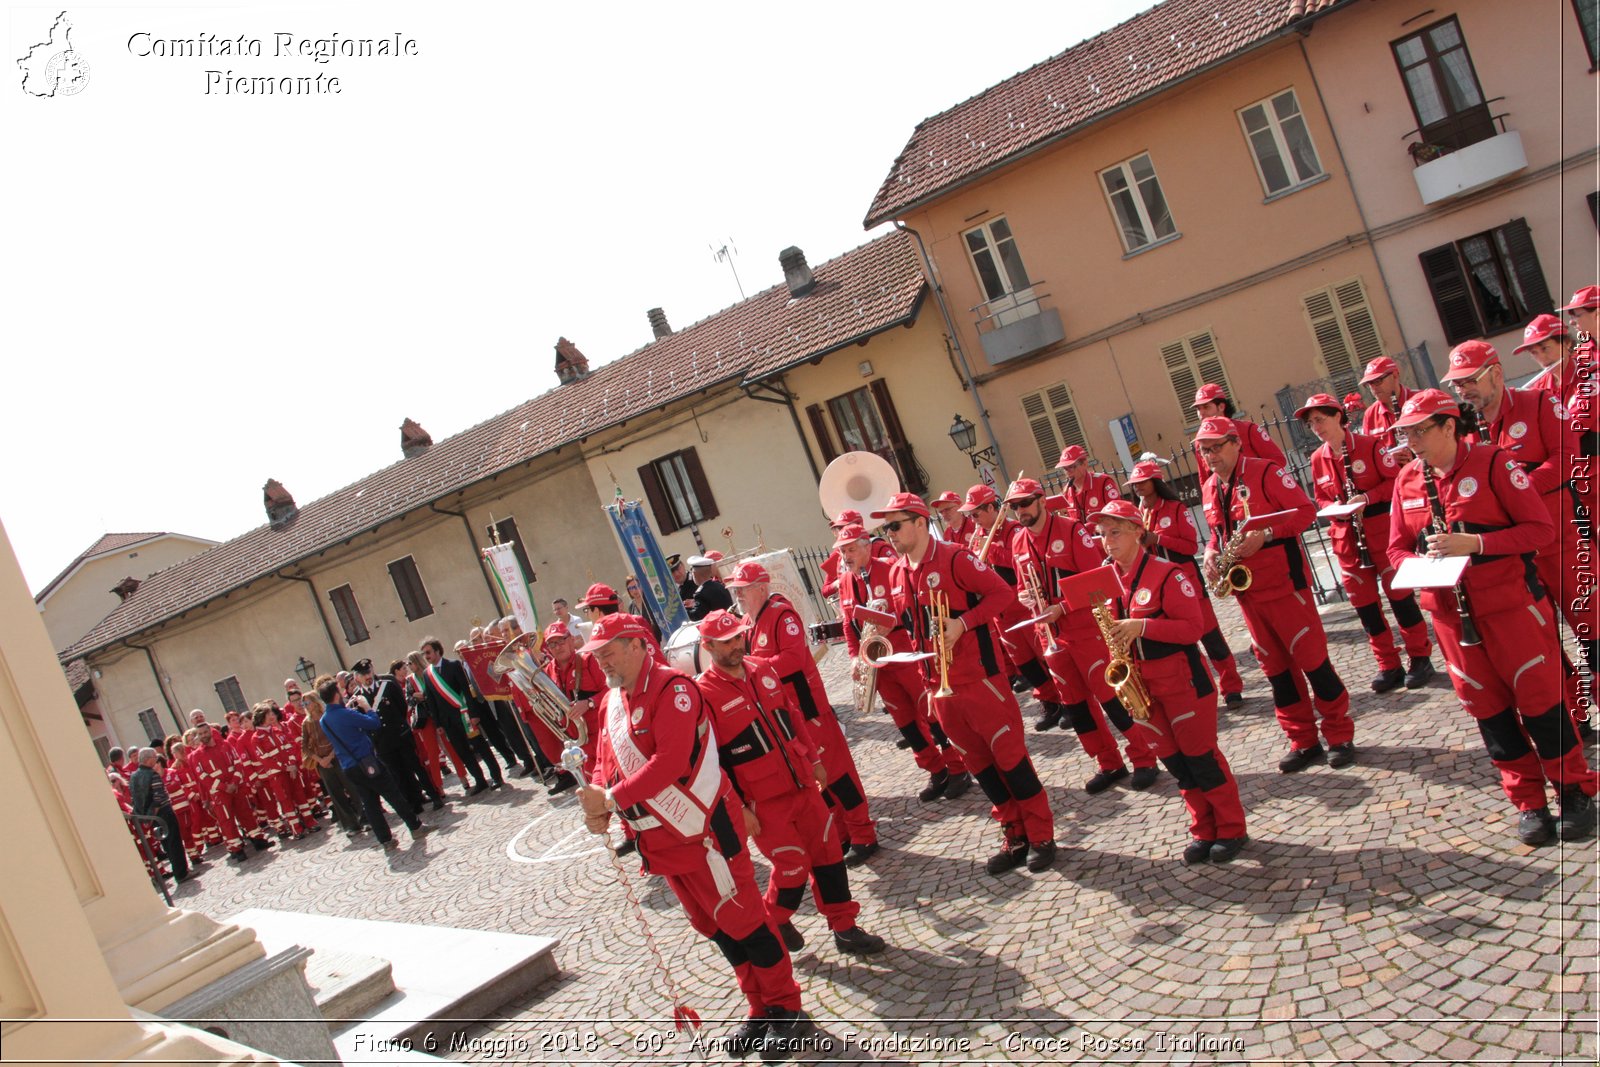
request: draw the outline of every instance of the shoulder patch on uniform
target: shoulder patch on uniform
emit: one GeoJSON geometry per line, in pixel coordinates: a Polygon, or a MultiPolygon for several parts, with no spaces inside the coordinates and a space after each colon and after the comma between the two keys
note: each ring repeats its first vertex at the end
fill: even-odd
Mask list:
{"type": "Polygon", "coordinates": [[[1287,488],[1295,488],[1297,484],[1293,476],[1285,470],[1281,475],[1282,484],[1287,488]]]}
{"type": "Polygon", "coordinates": [[[1529,488],[1531,484],[1530,480],[1526,472],[1519,467],[1511,472],[1510,477],[1511,482],[1518,490],[1525,490],[1529,488]]]}
{"type": "Polygon", "coordinates": [[[762,678],[763,685],[770,690],[778,688],[778,681],[770,674],[765,674],[762,678]]]}
{"type": "Polygon", "coordinates": [[[1186,576],[1180,572],[1177,579],[1177,585],[1184,596],[1192,599],[1196,597],[1196,593],[1192,584],[1186,576]]]}
{"type": "Polygon", "coordinates": [[[680,689],[676,691],[673,700],[673,706],[680,712],[689,712],[693,706],[693,700],[687,692],[680,689]]]}
{"type": "Polygon", "coordinates": [[[1141,587],[1135,593],[1132,599],[1134,604],[1140,606],[1144,606],[1150,603],[1153,595],[1151,590],[1146,587],[1141,587]]]}

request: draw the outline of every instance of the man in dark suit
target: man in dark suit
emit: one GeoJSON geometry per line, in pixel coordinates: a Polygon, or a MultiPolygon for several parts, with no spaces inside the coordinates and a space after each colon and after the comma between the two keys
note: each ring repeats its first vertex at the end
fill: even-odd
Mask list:
{"type": "Polygon", "coordinates": [[[375,736],[375,744],[379,757],[389,770],[407,799],[417,811],[421,811],[424,793],[432,800],[435,811],[444,809],[445,802],[441,791],[436,789],[420,760],[409,721],[409,709],[401,686],[391,674],[377,675],[370,659],[362,659],[351,666],[354,677],[354,694],[364,700],[371,711],[378,715],[383,726],[375,736]]]}
{"type": "Polygon", "coordinates": [[[734,599],[720,579],[716,561],[706,556],[691,556],[687,562],[692,570],[692,578],[680,587],[689,618],[696,622],[716,610],[732,610],[734,599]]]}
{"type": "Polygon", "coordinates": [[[500,789],[505,783],[501,768],[480,727],[480,712],[474,701],[470,678],[464,665],[458,660],[445,659],[442,644],[436,637],[424,638],[420,651],[429,666],[417,680],[424,689],[430,715],[444,730],[451,745],[460,756],[473,780],[467,795],[475,795],[489,788],[500,789]],[[493,784],[485,783],[480,757],[488,765],[493,784]]]}

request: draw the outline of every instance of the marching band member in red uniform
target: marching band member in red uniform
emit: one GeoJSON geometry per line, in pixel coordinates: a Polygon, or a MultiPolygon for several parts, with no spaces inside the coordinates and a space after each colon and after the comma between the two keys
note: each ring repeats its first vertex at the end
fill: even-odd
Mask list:
{"type": "MultiPolygon", "coordinates": [[[[1282,450],[1259,424],[1237,416],[1234,405],[1221,386],[1206,382],[1197,391],[1193,404],[1199,418],[1203,420],[1220,416],[1234,423],[1243,455],[1263,459],[1281,466],[1287,462],[1282,450]]],[[[1203,484],[1211,473],[1206,459],[1197,449],[1195,456],[1199,480],[1203,484]]]]}
{"type": "Polygon", "coordinates": [[[1003,827],[1005,847],[986,862],[988,873],[999,874],[1025,864],[1034,872],[1051,867],[1057,854],[1050,803],[1026,749],[1020,710],[1007,682],[993,624],[1016,596],[1002,578],[969,551],[931,537],[928,507],[915,494],[897,493],[872,517],[884,519],[884,529],[899,557],[890,572],[889,602],[912,638],[914,650],[936,653],[922,663],[923,679],[940,722],[993,805],[993,816],[1003,827]],[[935,597],[948,608],[941,628],[935,616],[935,597]],[[941,676],[947,679],[952,694],[940,697],[941,676]],[[941,649],[947,657],[941,672],[941,649]]]}
{"type": "Polygon", "coordinates": [[[1558,316],[1541,313],[1528,323],[1524,331],[1524,343],[1514,348],[1514,354],[1529,352],[1541,369],[1540,373],[1523,388],[1533,391],[1540,391],[1556,396],[1570,412],[1574,406],[1573,400],[1582,381],[1573,355],[1567,345],[1568,331],[1558,316]]]}
{"type": "MultiPolygon", "coordinates": [[[[822,593],[824,597],[835,597],[839,591],[839,573],[841,565],[841,554],[837,544],[819,566],[824,578],[822,593]]],[[[845,509],[829,523],[829,527],[836,536],[848,525],[864,526],[864,521],[860,512],[853,509],[845,509]]],[[[869,535],[868,546],[872,557],[892,562],[894,558],[894,552],[882,538],[869,535]]]]}
{"type": "Polygon", "coordinates": [[[1390,500],[1399,465],[1377,439],[1348,431],[1348,417],[1330,394],[1315,394],[1295,413],[1323,443],[1310,457],[1316,504],[1323,506],[1359,503],[1365,505],[1356,519],[1332,519],[1328,533],[1349,600],[1363,626],[1380,673],[1369,684],[1373,692],[1385,693],[1403,684],[1412,691],[1429,683],[1435,673],[1430,657],[1432,647],[1425,622],[1412,592],[1392,589],[1393,569],[1386,557],[1390,500]],[[1380,605],[1380,590],[1389,603],[1400,631],[1410,664],[1402,671],[1397,647],[1380,605]]]}
{"type": "Polygon", "coordinates": [[[1577,290],[1568,304],[1556,310],[1566,313],[1576,328],[1574,348],[1574,361],[1581,367],[1594,368],[1597,354],[1596,343],[1597,330],[1600,330],[1600,286],[1590,285],[1577,290]]]}
{"type": "Polygon", "coordinates": [[[884,941],[857,926],[860,904],[852,899],[838,831],[819,791],[827,773],[796,704],[769,665],[745,652],[744,634],[749,620],[718,610],[700,622],[697,627],[713,665],[696,677],[711,720],[720,763],[743,804],[745,829],[773,866],[765,895],[767,914],[791,953],[804,947],[804,938],[790,921],[810,883],[817,908],[833,931],[836,947],[849,954],[868,955],[883,951],[884,941]]]}
{"type": "Polygon", "coordinates": [[[1121,493],[1113,477],[1103,472],[1091,471],[1089,453],[1081,446],[1074,444],[1063,449],[1056,468],[1066,471],[1067,479],[1062,495],[1066,501],[1066,510],[1079,522],[1087,523],[1089,515],[1111,501],[1121,499],[1121,493]]]}
{"type": "Polygon", "coordinates": [[[263,851],[273,846],[260,832],[259,820],[249,803],[244,767],[238,761],[233,750],[213,727],[205,723],[202,717],[197,725],[199,743],[189,749],[189,755],[200,796],[220,830],[231,862],[242,862],[247,858],[243,841],[248,838],[256,851],[263,851]]]}
{"type": "MultiPolygon", "coordinates": [[[[1058,695],[1056,714],[1071,723],[1086,752],[1096,759],[1100,770],[1083,785],[1086,793],[1097,794],[1129,775],[1107,721],[1122,732],[1128,760],[1134,767],[1130,788],[1148,789],[1159,777],[1155,751],[1103,677],[1110,656],[1094,617],[1087,608],[1069,611],[1059,598],[1060,580],[1103,565],[1104,556],[1086,524],[1069,512],[1048,512],[1042,504],[1040,483],[1024,477],[1011,484],[1006,497],[1015,507],[1021,523],[1013,535],[1012,550],[1017,572],[1017,588],[1033,615],[1044,619],[1030,634],[1039,643],[1058,695]],[[1027,590],[1035,582],[1042,604],[1027,590]]],[[[1035,729],[1047,729],[1052,720],[1048,712],[1035,729]]]]}
{"type": "MultiPolygon", "coordinates": [[[[991,565],[1008,585],[1017,586],[1016,570],[1013,564],[1011,541],[1020,524],[1010,515],[995,529],[995,525],[1002,503],[992,487],[981,483],[970,487],[959,510],[970,518],[973,529],[970,542],[964,546],[991,565]]],[[[1040,651],[1022,634],[1011,634],[1008,628],[1029,618],[1027,608],[1018,601],[996,622],[1007,676],[1015,683],[1020,679],[1036,691],[1050,687],[1051,680],[1040,651]]],[[[1013,684],[1014,692],[1020,685],[1013,684]]]]}
{"type": "Polygon", "coordinates": [[[851,866],[859,865],[878,851],[877,834],[860,776],[812,655],[798,612],[781,594],[770,593],[770,575],[761,564],[749,561],[741,563],[727,584],[751,624],[747,637],[751,654],[769,662],[804,714],[828,771],[827,798],[839,807],[850,845],[844,860],[851,866]]]}
{"type": "Polygon", "coordinates": [[[694,930],[715,942],[731,965],[750,1006],[750,1017],[725,1041],[728,1051],[740,1056],[802,1036],[811,1029],[787,952],[768,917],[745,842],[744,808],[719,765],[716,740],[703,696],[693,680],[650,654],[645,639],[649,632],[634,617],[618,613],[600,620],[582,651],[596,656],[610,687],[596,763],[579,794],[588,830],[604,834],[614,812],[634,829],[645,870],[663,877],[683,905],[694,930]]]}
{"type": "Polygon", "coordinates": [[[1372,393],[1375,402],[1368,406],[1362,415],[1361,430],[1363,434],[1376,440],[1380,447],[1392,450],[1397,465],[1406,461],[1410,456],[1396,442],[1393,430],[1403,404],[1414,393],[1401,383],[1399,365],[1391,357],[1381,356],[1372,360],[1366,365],[1361,381],[1372,393]]]}
{"type": "Polygon", "coordinates": [[[1349,695],[1328,655],[1326,635],[1309,588],[1309,564],[1297,535],[1311,526],[1316,510],[1293,477],[1278,463],[1244,455],[1236,425],[1224,417],[1204,419],[1195,438],[1196,452],[1204,452],[1213,471],[1203,488],[1204,507],[1211,531],[1202,570],[1208,582],[1218,581],[1220,556],[1249,511],[1255,517],[1290,511],[1271,528],[1244,533],[1237,561],[1247,565],[1253,577],[1249,589],[1236,594],[1260,664],[1272,689],[1278,722],[1290,740],[1291,750],[1278,762],[1281,773],[1293,773],[1325,758],[1330,766],[1343,767],[1354,761],[1353,724],[1349,715],[1349,695]],[[1312,704],[1321,716],[1321,733],[1328,750],[1320,742],[1312,704]]]}
{"type": "Polygon", "coordinates": [[[1094,514],[1105,549],[1120,580],[1113,606],[1117,649],[1130,657],[1149,697],[1149,719],[1137,725],[1152,734],[1159,755],[1178,782],[1190,819],[1190,842],[1182,854],[1185,864],[1231,862],[1248,840],[1238,784],[1217,741],[1217,693],[1197,645],[1203,623],[1201,595],[1189,568],[1157,558],[1143,549],[1143,515],[1131,502],[1118,500],[1094,514]]]}
{"type": "MultiPolygon", "coordinates": [[[[920,801],[929,802],[941,796],[956,797],[966,792],[972,784],[958,749],[954,748],[938,723],[930,720],[922,679],[913,663],[884,664],[876,669],[876,689],[889,715],[911,750],[918,766],[930,774],[928,785],[918,793],[920,801]]],[[[862,637],[868,623],[864,616],[881,612],[891,622],[878,624],[889,627],[886,635],[892,654],[911,650],[911,638],[888,609],[889,563],[872,555],[864,527],[856,523],[840,529],[834,549],[844,562],[838,589],[847,650],[854,661],[853,676],[858,682],[860,673],[870,669],[860,658],[862,637]]]]}
{"type": "Polygon", "coordinates": [[[1129,476],[1129,485],[1135,494],[1145,532],[1142,536],[1142,545],[1159,558],[1185,567],[1200,593],[1200,606],[1203,628],[1200,643],[1211,663],[1223,699],[1228,708],[1243,704],[1243,685],[1234,656],[1223,634],[1196,558],[1199,548],[1199,532],[1187,507],[1165,481],[1161,464],[1153,459],[1137,462],[1129,476]]]}
{"type": "Polygon", "coordinates": [[[1398,422],[1417,458],[1403,469],[1395,485],[1388,555],[1396,567],[1414,556],[1471,558],[1456,586],[1420,590],[1421,605],[1430,613],[1459,700],[1475,720],[1506,794],[1519,811],[1518,837],[1527,845],[1543,844],[1555,830],[1563,840],[1583,840],[1595,831],[1597,781],[1563,707],[1563,680],[1554,615],[1531,557],[1554,536],[1551,520],[1530,475],[1514,457],[1492,444],[1471,443],[1458,438],[1460,407],[1442,392],[1430,388],[1409,399],[1398,422]],[[1553,785],[1562,803],[1560,820],[1550,819],[1545,781],[1553,785]]]}
{"type": "Polygon", "coordinates": [[[280,833],[298,841],[308,833],[321,829],[314,819],[308,819],[302,811],[302,800],[298,786],[297,762],[278,724],[278,712],[271,702],[262,702],[255,707],[250,720],[252,728],[247,732],[245,740],[256,767],[263,792],[271,799],[267,812],[277,811],[276,823],[280,833]]]}
{"type": "Polygon", "coordinates": [[[946,491],[929,501],[929,506],[939,517],[942,530],[942,540],[967,548],[978,526],[959,509],[963,499],[951,491],[946,491]]]}
{"type": "MultiPolygon", "coordinates": [[[[574,639],[565,623],[558,621],[547,625],[544,634],[544,670],[571,704],[573,716],[582,717],[589,742],[582,746],[589,764],[595,759],[599,735],[602,726],[600,702],[607,688],[604,673],[592,656],[578,652],[574,639]]],[[[566,736],[557,737],[542,720],[533,715],[532,723],[542,751],[553,766],[561,767],[561,755],[566,743],[566,736]]],[[[567,770],[561,769],[559,782],[549,790],[553,795],[577,784],[567,770]]]]}

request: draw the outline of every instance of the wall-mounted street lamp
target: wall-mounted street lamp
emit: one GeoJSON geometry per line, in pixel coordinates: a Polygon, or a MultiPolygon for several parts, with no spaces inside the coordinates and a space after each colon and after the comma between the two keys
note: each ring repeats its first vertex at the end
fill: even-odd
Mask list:
{"type": "Polygon", "coordinates": [[[993,447],[978,449],[976,429],[973,423],[958,414],[947,433],[958,449],[967,455],[974,468],[979,468],[986,463],[994,466],[998,466],[998,458],[993,447]]]}
{"type": "Polygon", "coordinates": [[[315,665],[300,655],[294,669],[295,674],[303,684],[309,686],[315,678],[315,665]]]}

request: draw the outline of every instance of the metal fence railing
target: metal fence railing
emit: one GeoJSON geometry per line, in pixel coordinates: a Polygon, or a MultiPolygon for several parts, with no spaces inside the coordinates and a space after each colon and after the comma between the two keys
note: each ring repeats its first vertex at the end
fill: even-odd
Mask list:
{"type": "Polygon", "coordinates": [[[167,836],[167,827],[159,818],[138,815],[124,811],[124,816],[141,857],[149,871],[151,883],[161,895],[168,906],[172,906],[173,901],[167,886],[167,877],[162,870],[165,857],[158,843],[167,836]]]}

